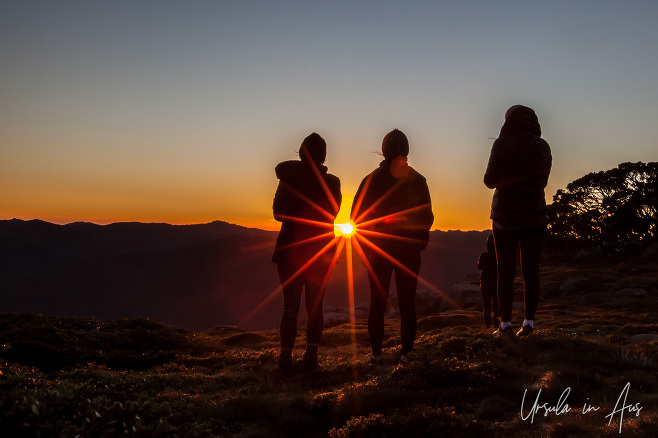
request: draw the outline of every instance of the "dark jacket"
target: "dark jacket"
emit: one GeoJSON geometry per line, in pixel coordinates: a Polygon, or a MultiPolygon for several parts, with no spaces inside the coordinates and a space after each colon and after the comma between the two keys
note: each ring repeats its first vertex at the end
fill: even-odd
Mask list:
{"type": "MultiPolygon", "coordinates": [[[[273,202],[273,214],[275,219],[283,223],[277,239],[272,259],[276,263],[287,263],[300,267],[334,239],[333,224],[342,200],[340,181],[337,177],[328,173],[325,166],[318,166],[319,178],[314,171],[311,164],[304,161],[285,161],[277,165],[275,169],[276,176],[280,181],[273,202]]],[[[316,265],[326,265],[330,263],[334,253],[331,249],[316,261],[316,265]]]]}
{"type": "Polygon", "coordinates": [[[552,163],[551,151],[547,142],[541,138],[541,130],[537,117],[531,108],[521,107],[513,112],[502,126],[499,138],[494,141],[483,181],[488,188],[495,188],[491,210],[491,219],[501,226],[509,228],[519,228],[546,225],[548,221],[544,189],[547,185],[552,163]]]}
{"type": "MultiPolygon", "coordinates": [[[[364,231],[363,236],[392,256],[410,251],[421,251],[426,247],[429,240],[429,231],[434,220],[429,189],[425,178],[419,173],[405,164],[396,167],[402,171],[403,176],[395,169],[397,177],[391,173],[391,163],[395,160],[383,160],[378,167],[361,182],[354,199],[351,216],[358,230],[373,231],[394,237],[392,238],[370,234],[364,231]],[[400,236],[404,239],[394,239],[400,236]]],[[[369,259],[375,254],[364,244],[361,245],[369,259]]]]}

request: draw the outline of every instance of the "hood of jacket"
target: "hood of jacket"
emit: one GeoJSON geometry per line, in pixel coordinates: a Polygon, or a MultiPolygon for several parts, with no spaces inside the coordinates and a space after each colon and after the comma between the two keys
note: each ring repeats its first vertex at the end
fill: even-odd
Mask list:
{"type": "Polygon", "coordinates": [[[502,127],[501,126],[500,136],[507,136],[520,133],[530,133],[537,136],[541,136],[541,128],[536,114],[533,109],[528,107],[519,105],[506,119],[502,127]]]}
{"type": "MultiPolygon", "coordinates": [[[[313,169],[305,162],[298,160],[289,160],[279,163],[275,168],[275,173],[278,179],[287,182],[293,181],[303,175],[313,174],[313,169]]],[[[322,175],[327,174],[328,168],[321,164],[318,168],[322,175]]]]}

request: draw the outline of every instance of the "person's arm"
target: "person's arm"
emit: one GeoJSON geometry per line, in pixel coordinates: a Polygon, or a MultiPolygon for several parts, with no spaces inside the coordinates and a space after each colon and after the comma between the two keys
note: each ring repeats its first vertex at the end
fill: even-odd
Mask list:
{"type": "Polygon", "coordinates": [[[351,206],[350,219],[355,220],[360,216],[362,211],[364,211],[364,198],[366,194],[363,190],[365,189],[366,181],[371,178],[370,174],[369,176],[363,179],[360,184],[354,197],[352,207],[351,206]]]}
{"type": "Polygon", "coordinates": [[[287,209],[288,202],[289,198],[289,191],[286,186],[286,183],[281,181],[278,185],[274,198],[273,203],[273,215],[276,221],[283,221],[282,216],[284,216],[287,209]]]}
{"type": "Polygon", "coordinates": [[[421,224],[425,226],[429,231],[434,221],[434,216],[431,203],[431,198],[428,185],[425,179],[421,188],[421,196],[420,196],[422,208],[420,220],[421,224]]]}
{"type": "Polygon", "coordinates": [[[508,176],[506,176],[504,171],[505,165],[501,150],[502,147],[499,140],[495,140],[493,144],[490,153],[488,164],[484,176],[484,183],[488,188],[492,189],[500,187],[502,185],[506,185],[508,176]]]}
{"type": "Polygon", "coordinates": [[[338,214],[340,207],[342,203],[342,197],[340,180],[336,177],[335,177],[330,191],[336,203],[336,210],[333,214],[334,219],[338,214]]]}

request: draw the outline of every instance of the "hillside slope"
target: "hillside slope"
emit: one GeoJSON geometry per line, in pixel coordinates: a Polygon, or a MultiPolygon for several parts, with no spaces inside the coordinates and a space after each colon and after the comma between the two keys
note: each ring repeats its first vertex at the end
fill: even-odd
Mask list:
{"type": "MultiPolygon", "coordinates": [[[[495,338],[483,328],[476,310],[421,315],[416,348],[410,364],[396,365],[398,320],[388,320],[383,367],[369,367],[367,331],[363,320],[326,329],[321,350],[323,369],[309,373],[296,372],[285,378],[276,373],[277,331],[255,332],[221,326],[199,334],[144,319],[101,321],[96,319],[0,313],[0,409],[0,429],[6,437],[49,435],[118,436],[285,437],[538,437],[653,437],[658,436],[658,324],[654,316],[658,303],[657,262],[647,258],[629,258],[572,265],[543,266],[544,279],[565,284],[577,277],[581,288],[541,301],[535,333],[527,339],[495,338]]],[[[516,324],[522,319],[521,307],[516,304],[513,319],[516,324]]],[[[297,346],[305,344],[302,330],[297,346]]]]}

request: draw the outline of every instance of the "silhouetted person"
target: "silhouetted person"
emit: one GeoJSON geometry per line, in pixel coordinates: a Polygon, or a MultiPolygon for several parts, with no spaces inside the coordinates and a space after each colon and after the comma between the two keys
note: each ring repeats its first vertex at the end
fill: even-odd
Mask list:
{"type": "Polygon", "coordinates": [[[520,248],[520,254],[524,286],[525,318],[522,329],[518,331],[517,337],[532,334],[540,290],[539,271],[540,256],[548,219],[544,190],[547,184],[552,164],[551,150],[547,142],[541,138],[541,131],[537,116],[532,109],[521,105],[514,105],[507,110],[499,138],[494,141],[484,179],[486,186],[495,189],[492,202],[491,215],[498,267],[498,293],[501,315],[501,325],[493,334],[512,333],[511,319],[516,268],[516,256],[520,248]]]}
{"type": "Polygon", "coordinates": [[[336,248],[331,244],[334,238],[333,223],[341,203],[340,179],[326,172],[327,168],[323,166],[326,156],[326,143],[320,135],[313,133],[304,139],[299,150],[300,160],[286,161],[278,164],[274,170],[280,181],[273,202],[273,212],[275,219],[282,222],[272,259],[277,265],[283,293],[284,307],[280,326],[281,352],[278,361],[280,371],[287,372],[292,369],[292,353],[297,332],[297,317],[304,291],[308,320],[306,330],[307,344],[302,363],[304,370],[310,370],[317,367],[319,345],[323,328],[323,300],[327,282],[332,270],[331,262],[336,248]],[[321,253],[329,245],[329,250],[321,253]]]}
{"type": "Polygon", "coordinates": [[[368,321],[368,328],[372,350],[372,363],[381,364],[382,345],[384,334],[384,319],[391,279],[394,272],[401,320],[401,362],[407,361],[407,355],[413,348],[417,327],[415,300],[418,275],[421,264],[420,252],[426,247],[429,240],[429,231],[434,219],[428,186],[424,177],[408,165],[409,144],[406,135],[397,129],[388,133],[383,139],[382,148],[384,159],[377,168],[362,181],[355,196],[351,216],[359,233],[379,248],[386,256],[366,244],[361,244],[366,258],[365,263],[368,268],[371,297],[368,321]]]}
{"type": "Polygon", "coordinates": [[[497,291],[497,263],[493,234],[487,238],[487,251],[481,253],[478,260],[477,267],[481,270],[480,277],[480,287],[483,303],[483,316],[485,327],[491,327],[491,312],[493,309],[494,319],[494,325],[497,326],[500,324],[500,312],[497,291]]]}

